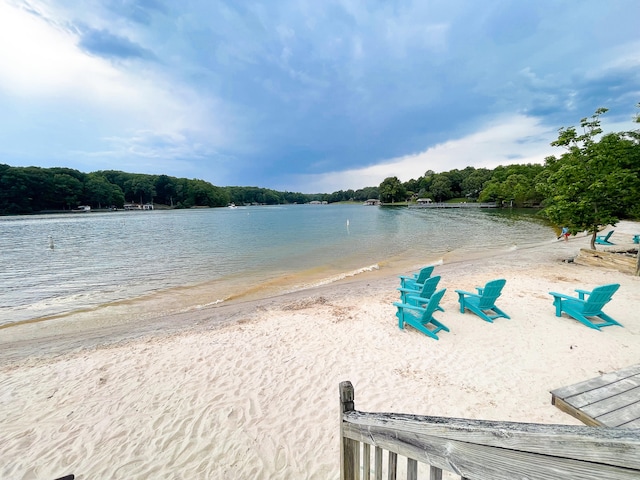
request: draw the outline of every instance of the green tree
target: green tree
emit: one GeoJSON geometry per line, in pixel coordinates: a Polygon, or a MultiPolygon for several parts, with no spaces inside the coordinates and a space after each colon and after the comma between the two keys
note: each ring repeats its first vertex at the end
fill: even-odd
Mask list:
{"type": "Polygon", "coordinates": [[[167,205],[173,206],[177,201],[176,186],[176,179],[165,175],[159,175],[156,180],[155,184],[156,196],[157,201],[162,204],[167,205]]]}
{"type": "Polygon", "coordinates": [[[183,205],[188,207],[195,206],[200,206],[217,207],[226,206],[229,202],[229,194],[219,187],[216,187],[209,183],[203,180],[194,179],[188,181],[188,196],[183,205]]]}
{"type": "Polygon", "coordinates": [[[404,200],[406,195],[406,191],[403,185],[397,177],[388,177],[379,185],[380,199],[382,202],[393,203],[397,200],[404,200]]]}
{"type": "Polygon", "coordinates": [[[546,159],[545,170],[539,177],[538,189],[545,197],[544,212],[549,219],[558,225],[565,225],[574,233],[585,230],[591,233],[591,248],[595,250],[595,241],[597,233],[603,226],[616,224],[621,216],[633,205],[633,197],[637,198],[640,187],[638,160],[638,143],[630,132],[608,134],[598,139],[602,132],[600,118],[608,109],[600,108],[589,118],[583,118],[580,123],[583,130],[583,134],[578,134],[575,127],[561,128],[557,139],[551,145],[564,147],[568,150],[558,158],[551,156],[546,159]]]}
{"type": "Polygon", "coordinates": [[[83,194],[83,183],[75,177],[65,173],[60,174],[56,173],[53,177],[53,184],[54,192],[67,208],[73,208],[77,206],[81,197],[83,194]]]}
{"type": "Polygon", "coordinates": [[[124,188],[125,197],[130,199],[131,201],[143,203],[148,202],[153,202],[156,193],[155,188],[155,182],[153,176],[142,174],[131,175],[131,178],[125,181],[125,190],[124,188]]]}
{"type": "Polygon", "coordinates": [[[124,197],[123,193],[119,187],[111,183],[104,177],[94,173],[87,175],[87,179],[84,185],[85,189],[85,196],[87,199],[89,204],[95,205],[99,208],[115,205],[122,207],[124,201],[124,197]]]}
{"type": "Polygon", "coordinates": [[[439,202],[449,199],[453,197],[452,188],[452,184],[450,179],[448,175],[442,174],[436,174],[433,178],[430,186],[429,191],[435,200],[439,202]]]}

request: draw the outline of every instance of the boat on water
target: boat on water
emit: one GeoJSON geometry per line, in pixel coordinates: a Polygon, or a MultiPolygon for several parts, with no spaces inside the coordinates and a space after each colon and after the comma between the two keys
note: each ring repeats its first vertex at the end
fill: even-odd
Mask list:
{"type": "Polygon", "coordinates": [[[70,211],[72,211],[74,213],[86,213],[91,211],[91,207],[87,205],[82,205],[70,211]]]}
{"type": "Polygon", "coordinates": [[[233,209],[238,208],[235,204],[236,203],[232,203],[228,205],[228,209],[229,208],[233,209]]]}

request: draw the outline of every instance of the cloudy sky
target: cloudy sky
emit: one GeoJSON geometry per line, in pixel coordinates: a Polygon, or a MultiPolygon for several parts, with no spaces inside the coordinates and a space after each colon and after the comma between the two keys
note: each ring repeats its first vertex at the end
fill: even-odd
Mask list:
{"type": "Polygon", "coordinates": [[[492,168],[512,163],[543,162],[545,155],[563,153],[549,146],[561,126],[576,125],[600,106],[611,109],[603,119],[606,130],[630,130],[640,96],[640,0],[417,0],[413,1],[375,0],[0,0],[0,162],[14,166],[70,167],[85,172],[108,169],[203,179],[219,186],[242,185],[312,193],[376,186],[389,175],[406,181],[432,170],[439,172],[468,166],[492,168]]]}

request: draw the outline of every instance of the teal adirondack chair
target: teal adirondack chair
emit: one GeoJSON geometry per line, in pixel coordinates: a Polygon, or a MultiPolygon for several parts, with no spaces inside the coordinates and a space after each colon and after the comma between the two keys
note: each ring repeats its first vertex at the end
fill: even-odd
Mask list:
{"type": "Polygon", "coordinates": [[[603,312],[601,308],[612,299],[613,294],[617,291],[620,286],[619,284],[608,284],[594,288],[591,292],[586,290],[576,289],[578,297],[553,292],[549,292],[554,298],[554,305],[556,309],[556,316],[561,317],[562,311],[587,326],[598,330],[602,327],[615,325],[622,326],[621,324],[603,312]],[[596,319],[603,321],[596,323],[596,319]],[[594,320],[589,320],[590,316],[594,320]]]}
{"type": "MultiPolygon", "coordinates": [[[[426,279],[421,289],[413,289],[401,287],[397,289],[400,293],[401,303],[404,303],[412,305],[423,306],[428,302],[436,290],[441,277],[439,276],[434,276],[426,279]]],[[[444,309],[438,305],[436,309],[444,312],[444,309]]]]}
{"type": "Polygon", "coordinates": [[[460,290],[456,290],[459,296],[460,309],[461,313],[465,313],[465,308],[474,313],[484,320],[491,323],[497,318],[502,318],[511,319],[505,312],[498,308],[495,304],[496,299],[500,296],[503,288],[506,283],[505,279],[491,280],[483,287],[476,287],[477,293],[473,293],[460,290]]]}
{"type": "Polygon", "coordinates": [[[429,278],[433,272],[435,266],[428,266],[423,268],[417,273],[410,276],[404,276],[402,275],[399,277],[401,281],[401,288],[407,288],[418,289],[422,288],[422,284],[424,284],[425,280],[429,278]]]}
{"type": "Polygon", "coordinates": [[[449,332],[449,328],[434,318],[433,315],[445,293],[446,289],[441,289],[433,294],[425,307],[398,302],[393,302],[397,309],[396,315],[398,319],[400,329],[404,329],[406,323],[428,336],[437,340],[439,340],[437,333],[442,330],[449,332]]]}
{"type": "Polygon", "coordinates": [[[596,236],[595,244],[608,245],[616,245],[608,240],[614,232],[614,230],[613,230],[604,235],[600,235],[596,236]]]}
{"type": "Polygon", "coordinates": [[[637,234],[633,236],[633,243],[636,244],[640,244],[640,234],[637,234]]]}

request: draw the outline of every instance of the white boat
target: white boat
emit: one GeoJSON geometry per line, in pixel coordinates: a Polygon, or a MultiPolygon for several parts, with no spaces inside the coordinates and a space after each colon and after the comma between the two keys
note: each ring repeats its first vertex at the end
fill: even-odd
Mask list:
{"type": "Polygon", "coordinates": [[[91,207],[86,205],[82,205],[72,210],[72,212],[77,213],[84,213],[89,212],[91,211],[91,207]]]}
{"type": "Polygon", "coordinates": [[[228,208],[233,208],[231,209],[239,208],[234,204],[236,203],[232,203],[228,205],[228,208]]]}

